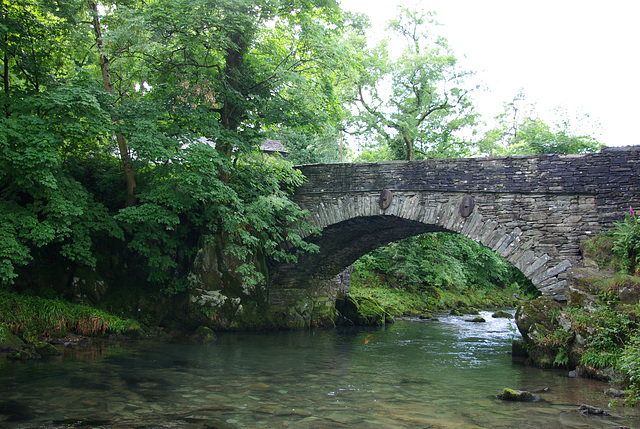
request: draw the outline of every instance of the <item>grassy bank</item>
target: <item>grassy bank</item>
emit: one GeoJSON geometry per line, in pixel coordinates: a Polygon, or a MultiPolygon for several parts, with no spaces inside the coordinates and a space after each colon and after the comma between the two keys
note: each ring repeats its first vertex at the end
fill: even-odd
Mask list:
{"type": "Polygon", "coordinates": [[[89,336],[103,335],[109,333],[121,334],[122,333],[133,334],[141,332],[142,328],[138,322],[130,319],[125,319],[85,305],[74,304],[56,299],[46,299],[41,297],[21,295],[0,289],[0,344],[4,341],[9,333],[17,336],[30,344],[43,338],[63,337],[68,333],[75,333],[80,335],[89,336]]]}
{"type": "Polygon", "coordinates": [[[378,301],[383,308],[393,316],[423,315],[455,308],[488,308],[515,307],[517,299],[513,295],[522,293],[517,285],[501,289],[497,288],[491,289],[470,287],[463,290],[453,289],[445,290],[435,287],[430,287],[418,290],[393,286],[384,281],[380,276],[369,272],[363,274],[356,272],[351,277],[350,295],[357,297],[366,297],[378,301]]]}

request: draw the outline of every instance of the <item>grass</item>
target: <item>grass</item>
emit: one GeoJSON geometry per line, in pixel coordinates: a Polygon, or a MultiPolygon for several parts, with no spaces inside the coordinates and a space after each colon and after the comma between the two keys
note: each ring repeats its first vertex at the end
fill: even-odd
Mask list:
{"type": "Polygon", "coordinates": [[[364,277],[355,272],[351,279],[350,294],[356,297],[365,297],[377,300],[386,311],[395,316],[412,315],[420,315],[453,308],[468,307],[486,308],[515,307],[514,291],[520,293],[516,286],[505,289],[496,288],[492,290],[480,289],[469,289],[462,291],[441,290],[434,287],[421,291],[417,291],[388,286],[380,277],[373,275],[368,275],[364,277]]]}
{"type": "Polygon", "coordinates": [[[74,304],[57,299],[49,299],[32,296],[21,295],[0,289],[0,341],[4,340],[7,332],[11,332],[29,342],[37,341],[40,337],[50,337],[63,336],[68,332],[89,336],[103,335],[107,333],[120,333],[141,329],[139,323],[130,319],[125,319],[85,305],[74,304]]]}

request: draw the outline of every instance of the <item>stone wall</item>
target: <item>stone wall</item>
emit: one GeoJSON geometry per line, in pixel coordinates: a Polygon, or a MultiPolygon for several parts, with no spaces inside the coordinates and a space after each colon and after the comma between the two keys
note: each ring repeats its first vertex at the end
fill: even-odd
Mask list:
{"type": "Polygon", "coordinates": [[[303,256],[299,264],[274,266],[271,270],[270,291],[273,306],[287,306],[285,296],[290,296],[293,290],[312,292],[310,284],[335,283],[335,277],[347,266],[372,249],[399,239],[425,232],[444,231],[459,233],[491,248],[521,270],[546,295],[563,301],[567,270],[580,261],[579,243],[621,219],[631,206],[640,208],[640,147],[607,148],[600,153],[585,155],[552,155],[373,163],[309,165],[299,167],[309,180],[295,192],[295,201],[310,212],[310,218],[323,232],[321,236],[307,238],[320,246],[320,253],[303,256]],[[388,207],[381,204],[381,198],[390,195],[388,207]]]}

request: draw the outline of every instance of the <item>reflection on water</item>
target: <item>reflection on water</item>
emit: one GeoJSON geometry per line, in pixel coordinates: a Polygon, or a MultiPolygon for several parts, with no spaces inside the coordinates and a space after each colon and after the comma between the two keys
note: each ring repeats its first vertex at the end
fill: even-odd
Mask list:
{"type": "Polygon", "coordinates": [[[491,318],[491,313],[482,312],[487,323],[465,323],[465,317],[444,316],[440,321],[403,321],[378,329],[340,329],[325,331],[224,334],[213,344],[140,343],[89,349],[84,352],[45,362],[0,362],[0,425],[11,428],[88,426],[93,427],[198,427],[391,428],[594,428],[640,427],[637,410],[618,407],[610,408],[611,417],[584,417],[577,412],[581,402],[606,408],[608,402],[602,391],[607,385],[589,380],[568,378],[565,371],[543,371],[512,363],[509,354],[511,339],[519,336],[512,320],[491,318]],[[494,396],[506,387],[540,392],[541,401],[534,403],[510,403],[497,400],[494,396]]]}

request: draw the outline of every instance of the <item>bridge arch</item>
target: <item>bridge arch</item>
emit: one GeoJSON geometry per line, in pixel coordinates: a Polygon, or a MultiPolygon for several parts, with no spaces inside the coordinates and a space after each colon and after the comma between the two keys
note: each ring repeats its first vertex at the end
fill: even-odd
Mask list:
{"type": "Polygon", "coordinates": [[[564,301],[569,269],[582,261],[578,244],[624,216],[630,205],[640,207],[640,147],[610,149],[590,155],[555,155],[352,164],[332,164],[300,166],[308,181],[295,192],[294,200],[310,213],[309,220],[324,232],[319,236],[306,238],[320,246],[320,253],[303,256],[298,264],[275,265],[270,270],[270,290],[272,306],[288,305],[303,295],[319,305],[329,306],[335,299],[336,275],[362,255],[384,244],[424,232],[443,231],[457,233],[488,247],[522,271],[544,295],[564,301]]]}

